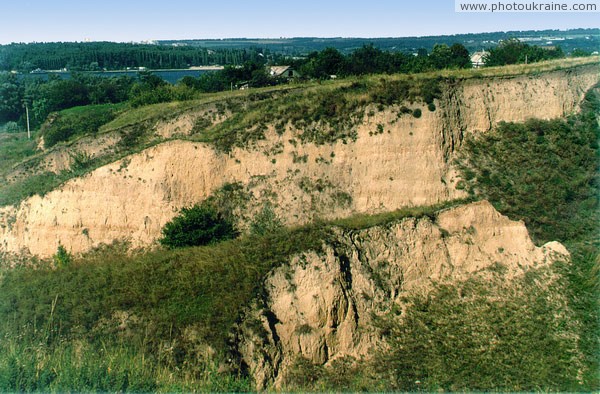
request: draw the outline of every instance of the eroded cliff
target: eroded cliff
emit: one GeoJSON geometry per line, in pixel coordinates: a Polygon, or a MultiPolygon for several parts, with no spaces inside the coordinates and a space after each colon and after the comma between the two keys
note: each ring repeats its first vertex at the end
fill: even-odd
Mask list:
{"type": "Polygon", "coordinates": [[[389,225],[354,231],[337,230],[334,240],[323,246],[323,250],[307,252],[293,258],[291,262],[275,269],[267,276],[261,296],[254,300],[239,325],[236,342],[241,361],[248,369],[260,389],[281,384],[290,368],[299,357],[318,365],[327,365],[337,359],[349,356],[357,360],[368,359],[386,346],[373,320],[395,308],[404,308],[403,297],[414,292],[426,293],[434,282],[455,282],[479,275],[491,275],[492,270],[502,271],[504,280],[521,275],[530,269],[569,258],[569,253],[561,244],[553,242],[538,248],[533,244],[523,223],[512,221],[501,215],[486,200],[442,211],[434,217],[408,218],[389,225]]]}
{"type": "MultiPolygon", "coordinates": [[[[129,240],[134,247],[150,245],[160,234],[160,229],[180,208],[203,200],[228,183],[240,183],[249,198],[240,222],[269,203],[286,224],[300,224],[319,218],[343,217],[355,213],[375,213],[410,206],[427,205],[462,197],[464,192],[456,189],[457,178],[452,161],[466,133],[488,131],[499,121],[521,121],[530,117],[545,118],[560,117],[575,111],[586,90],[598,81],[597,66],[584,67],[522,76],[472,78],[444,83],[441,95],[435,102],[436,110],[430,111],[424,103],[404,103],[414,109],[420,109],[423,116],[417,117],[402,112],[403,104],[383,106],[369,105],[359,114],[354,136],[325,143],[305,142],[300,138],[306,131],[288,123],[282,131],[273,124],[266,124],[265,137],[243,147],[234,146],[228,153],[215,148],[213,144],[181,140],[168,141],[98,169],[81,178],[71,180],[43,197],[33,196],[16,207],[0,208],[0,247],[3,252],[32,254],[43,257],[53,255],[60,243],[74,254],[114,240],[129,240]]],[[[172,136],[174,130],[183,135],[190,134],[194,120],[183,114],[164,123],[164,132],[172,136]]]]}

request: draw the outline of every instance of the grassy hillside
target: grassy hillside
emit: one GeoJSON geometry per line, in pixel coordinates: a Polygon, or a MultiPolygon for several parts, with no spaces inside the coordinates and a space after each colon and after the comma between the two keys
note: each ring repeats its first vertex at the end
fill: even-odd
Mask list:
{"type": "MultiPolygon", "coordinates": [[[[569,246],[574,262],[532,272],[510,284],[503,279],[501,266],[491,273],[493,281],[477,277],[463,283],[438,286],[429,296],[412,296],[401,320],[396,311],[379,322],[382,332],[391,338],[391,348],[372,362],[354,364],[341,359],[329,370],[300,361],[287,380],[287,388],[297,390],[526,390],[592,391],[600,389],[598,378],[598,289],[599,260],[597,231],[598,213],[598,90],[589,93],[581,113],[568,119],[500,125],[497,130],[466,142],[466,153],[461,163],[465,187],[476,198],[488,198],[500,211],[525,222],[538,243],[557,239],[569,246]]],[[[106,246],[79,257],[57,255],[53,262],[33,262],[32,266],[0,271],[0,391],[247,391],[253,388],[251,380],[235,363],[235,355],[230,355],[230,330],[270,269],[287,261],[291,255],[308,250],[320,251],[335,224],[351,231],[390,222],[408,216],[433,216],[440,207],[423,207],[418,209],[279,230],[262,236],[247,236],[215,245],[167,251],[130,252],[127,245],[106,246]]],[[[404,85],[401,77],[389,96],[387,90],[377,90],[378,78],[372,77],[287,92],[279,101],[256,101],[243,109],[234,121],[203,130],[194,137],[227,147],[261,135],[262,129],[246,129],[268,108],[281,119],[294,121],[287,112],[294,105],[304,106],[310,122],[323,115],[332,121],[355,110],[353,99],[392,101],[425,84],[404,85]],[[320,114],[330,108],[318,100],[336,100],[331,113],[320,114]]],[[[102,128],[132,126],[138,121],[195,105],[191,102],[164,104],[125,112],[102,128]]],[[[7,163],[29,154],[24,143],[7,163]]],[[[244,93],[235,92],[235,97],[251,98],[244,93]]],[[[338,138],[338,134],[327,134],[324,138],[338,138]]]]}
{"type": "Polygon", "coordinates": [[[399,309],[382,318],[376,323],[390,345],[388,349],[375,355],[374,359],[366,361],[349,358],[337,360],[328,368],[311,364],[300,358],[286,378],[286,387],[292,390],[325,391],[432,392],[445,392],[584,391],[590,389],[590,381],[581,382],[577,377],[585,361],[577,345],[577,321],[561,296],[565,290],[565,284],[556,273],[557,267],[532,270],[522,277],[507,281],[499,265],[477,275],[462,283],[440,284],[427,295],[418,294],[407,297],[408,308],[402,313],[399,309]]]}
{"type": "MultiPolygon", "coordinates": [[[[230,360],[231,329],[250,300],[261,291],[260,285],[269,270],[287,261],[291,255],[308,250],[321,251],[322,243],[331,240],[332,225],[354,230],[391,223],[406,217],[435,217],[440,206],[394,212],[373,217],[361,216],[331,223],[322,223],[295,229],[281,229],[263,236],[249,236],[211,246],[128,254],[126,244],[103,247],[77,258],[61,256],[36,268],[20,268],[3,272],[0,288],[0,315],[7,317],[0,323],[0,390],[5,391],[214,391],[252,390],[252,380],[230,360]]],[[[579,324],[572,311],[557,294],[565,294],[567,287],[558,266],[533,272],[513,283],[505,281],[500,267],[489,271],[495,279],[475,277],[464,283],[440,286],[429,295],[410,297],[404,320],[398,320],[397,311],[380,320],[380,330],[391,339],[392,347],[371,362],[354,364],[349,360],[339,360],[329,370],[300,361],[286,379],[286,387],[291,390],[433,390],[439,388],[455,390],[572,390],[592,387],[577,381],[577,372],[583,363],[577,344],[579,324]],[[467,332],[477,332],[475,339],[467,332]]]]}
{"type": "Polygon", "coordinates": [[[562,268],[562,274],[566,278],[571,307],[577,312],[577,319],[580,323],[580,347],[585,355],[585,378],[588,388],[596,390],[600,387],[598,372],[600,368],[600,297],[600,240],[599,236],[600,210],[599,200],[600,180],[600,87],[596,86],[587,94],[580,113],[565,120],[560,119],[547,121],[531,120],[523,124],[505,123],[500,125],[494,133],[473,138],[467,141],[462,164],[466,187],[472,194],[486,198],[501,212],[515,219],[524,220],[533,238],[539,243],[555,240],[563,242],[572,254],[573,264],[562,268]]]}
{"type": "MultiPolygon", "coordinates": [[[[280,229],[262,236],[250,236],[210,246],[181,249],[172,251],[143,252],[132,256],[127,254],[127,245],[115,245],[98,249],[78,258],[62,257],[33,268],[19,268],[3,272],[0,288],[0,315],[6,317],[0,324],[0,391],[62,391],[66,389],[111,391],[128,390],[153,391],[192,390],[250,390],[249,378],[226,366],[231,328],[248,302],[259,292],[263,278],[270,269],[288,261],[291,255],[308,250],[320,251],[322,244],[331,238],[331,224],[322,223],[294,229],[280,229]]],[[[337,223],[344,228],[360,228],[386,223],[409,216],[433,215],[441,206],[395,212],[365,221],[363,216],[337,223]]]]}

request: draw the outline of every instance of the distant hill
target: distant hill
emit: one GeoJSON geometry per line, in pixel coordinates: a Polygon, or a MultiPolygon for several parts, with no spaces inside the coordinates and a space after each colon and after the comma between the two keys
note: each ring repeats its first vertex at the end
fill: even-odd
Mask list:
{"type": "Polygon", "coordinates": [[[346,54],[364,46],[371,44],[384,51],[411,53],[424,49],[430,52],[436,44],[463,44],[470,52],[495,47],[501,39],[517,38],[528,43],[540,46],[553,46],[560,45],[564,53],[569,54],[576,49],[586,52],[596,52],[600,46],[600,29],[574,29],[565,31],[554,30],[534,31],[519,31],[419,37],[379,38],[328,38],[306,37],[270,39],[253,39],[249,38],[172,40],[156,41],[142,43],[82,42],[41,43],[0,45],[0,71],[13,71],[29,72],[35,70],[59,70],[64,68],[74,71],[122,70],[129,67],[134,68],[142,66],[151,69],[177,69],[207,65],[238,65],[248,61],[260,62],[267,61],[276,64],[283,62],[285,57],[303,57],[311,52],[333,47],[346,54]]]}
{"type": "Polygon", "coordinates": [[[499,40],[511,38],[518,38],[536,45],[545,46],[560,45],[566,53],[579,49],[592,52],[597,51],[600,46],[600,28],[589,29],[552,30],[532,31],[514,31],[434,36],[410,37],[366,38],[348,38],[338,37],[332,38],[302,37],[271,39],[235,38],[225,39],[209,39],[169,40],[156,41],[161,45],[190,46],[214,49],[240,49],[259,48],[280,54],[289,55],[304,55],[313,51],[319,51],[328,47],[333,47],[343,52],[350,52],[365,45],[371,44],[383,50],[411,52],[415,52],[420,48],[424,48],[430,51],[435,44],[446,44],[461,43],[471,52],[496,46],[499,40]]]}

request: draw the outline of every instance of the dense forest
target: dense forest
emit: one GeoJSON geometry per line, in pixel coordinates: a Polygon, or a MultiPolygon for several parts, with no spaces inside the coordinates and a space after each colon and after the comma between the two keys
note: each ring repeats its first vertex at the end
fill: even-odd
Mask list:
{"type": "Polygon", "coordinates": [[[116,70],[131,67],[145,67],[151,69],[174,69],[208,65],[239,65],[249,61],[279,64],[286,58],[306,57],[310,53],[334,48],[346,56],[369,44],[383,51],[413,55],[424,51],[431,52],[436,45],[446,45],[461,44],[470,52],[496,48],[501,41],[516,38],[531,45],[551,47],[559,44],[565,54],[583,54],[597,51],[600,46],[600,29],[576,29],[565,31],[552,30],[540,31],[521,31],[439,36],[396,38],[302,38],[276,39],[242,39],[159,41],[148,44],[102,42],[80,43],[16,43],[0,46],[0,70],[28,72],[38,69],[47,70],[65,69],[76,71],[116,70]]]}
{"type": "Polygon", "coordinates": [[[0,70],[15,70],[26,72],[38,69],[47,70],[57,70],[65,68],[70,70],[89,71],[124,69],[128,67],[137,67],[141,66],[153,69],[173,69],[216,64],[240,64],[246,61],[258,61],[260,51],[252,48],[244,49],[209,49],[185,46],[148,45],[104,42],[79,43],[48,43],[14,44],[0,46],[0,70]]]}

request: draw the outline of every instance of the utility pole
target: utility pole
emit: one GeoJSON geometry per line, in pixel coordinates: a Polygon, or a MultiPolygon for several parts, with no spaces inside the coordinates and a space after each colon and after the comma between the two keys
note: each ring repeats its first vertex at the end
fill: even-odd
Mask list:
{"type": "Polygon", "coordinates": [[[27,127],[27,133],[29,141],[31,139],[30,124],[28,108],[27,102],[25,102],[26,113],[27,127]]]}

